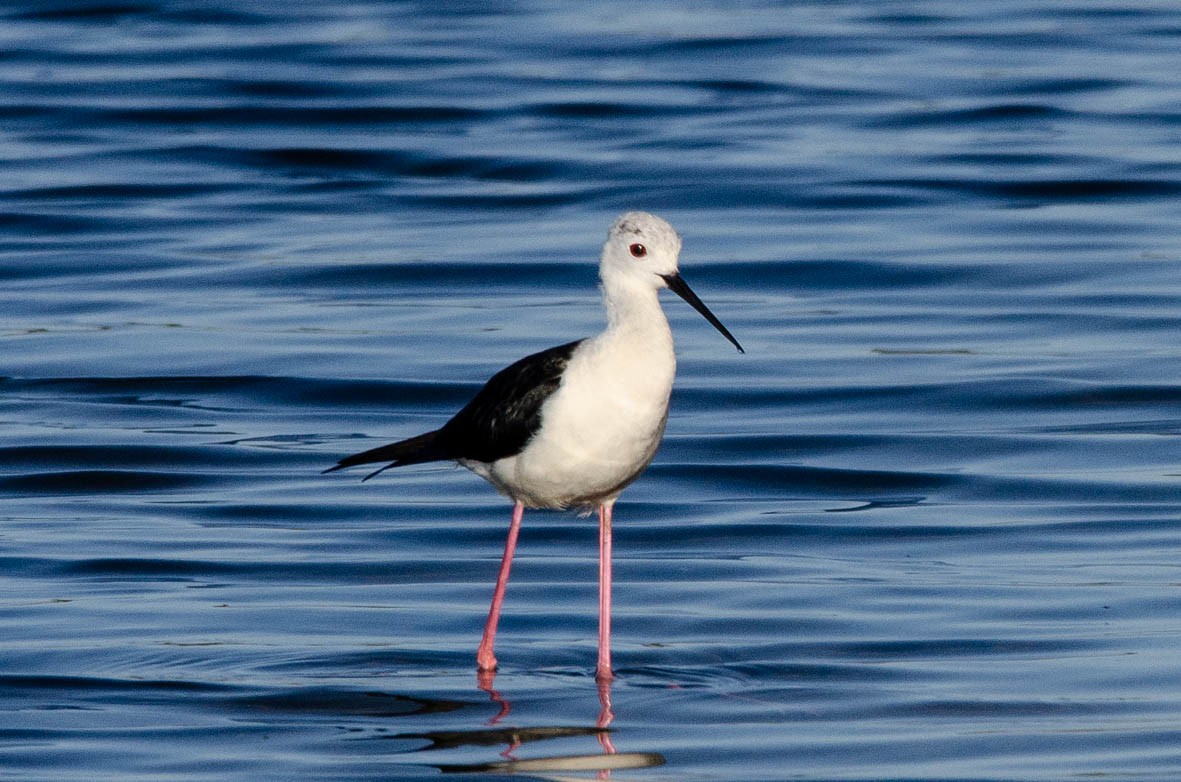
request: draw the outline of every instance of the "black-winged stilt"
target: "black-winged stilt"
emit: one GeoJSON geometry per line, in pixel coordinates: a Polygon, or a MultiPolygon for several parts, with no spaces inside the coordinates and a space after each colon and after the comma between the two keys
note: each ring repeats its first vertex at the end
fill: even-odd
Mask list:
{"type": "Polygon", "coordinates": [[[665,220],[644,212],[628,212],[613,223],[601,254],[600,277],[608,323],[602,334],[527,356],[495,374],[467,405],[439,429],[346,457],[326,473],[364,463],[389,462],[365,480],[391,467],[443,460],[456,461],[487,480],[515,503],[497,582],[477,657],[479,670],[491,673],[496,667],[493,644],[524,508],[598,510],[600,526],[600,624],[596,678],[601,682],[612,680],[610,644],[612,508],[620,494],[651,462],[662,438],[675,371],[672,334],[658,299],[658,290],[668,287],[691,305],[742,353],[742,347],[678,274],[679,235],[665,220]]]}

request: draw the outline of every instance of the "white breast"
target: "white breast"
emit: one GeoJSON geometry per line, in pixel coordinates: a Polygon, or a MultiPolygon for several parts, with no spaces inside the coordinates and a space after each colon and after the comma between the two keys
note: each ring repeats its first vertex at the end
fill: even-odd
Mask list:
{"type": "Polygon", "coordinates": [[[488,466],[486,477],[505,493],[534,508],[590,507],[614,498],[644,470],[657,451],[664,430],[675,367],[670,333],[665,340],[648,334],[644,340],[610,330],[580,345],[567,367],[560,387],[542,408],[542,428],[520,454],[488,466]]]}

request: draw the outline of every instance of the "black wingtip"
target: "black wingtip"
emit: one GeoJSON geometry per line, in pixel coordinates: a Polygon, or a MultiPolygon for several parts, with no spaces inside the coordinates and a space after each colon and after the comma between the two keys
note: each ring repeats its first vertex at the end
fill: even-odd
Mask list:
{"type": "MultiPolygon", "coordinates": [[[[370,473],[362,478],[360,482],[365,482],[375,477],[381,473],[399,464],[396,462],[392,462],[370,473]]],[[[321,471],[321,475],[332,473],[356,465],[343,463],[338,464],[321,471]]]]}
{"type": "Polygon", "coordinates": [[[439,434],[439,429],[405,440],[381,446],[342,458],[337,464],[323,470],[322,475],[358,465],[385,462],[390,462],[361,480],[366,481],[392,467],[446,459],[451,457],[439,449],[436,442],[439,434]]]}
{"type": "Polygon", "coordinates": [[[392,467],[398,466],[398,462],[392,462],[370,473],[361,479],[361,482],[366,482],[392,467]]]}

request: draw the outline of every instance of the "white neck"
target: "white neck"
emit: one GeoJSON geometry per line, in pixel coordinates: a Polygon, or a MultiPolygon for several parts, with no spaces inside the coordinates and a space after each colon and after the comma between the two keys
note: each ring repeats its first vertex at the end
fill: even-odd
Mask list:
{"type": "Polygon", "coordinates": [[[658,291],[651,286],[629,278],[603,279],[602,286],[608,321],[607,334],[648,346],[652,350],[671,353],[673,344],[671,330],[658,298],[658,291]]]}

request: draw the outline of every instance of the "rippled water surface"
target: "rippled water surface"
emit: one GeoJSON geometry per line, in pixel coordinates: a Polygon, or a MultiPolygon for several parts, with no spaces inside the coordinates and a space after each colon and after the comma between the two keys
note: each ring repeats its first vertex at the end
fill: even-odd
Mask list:
{"type": "Polygon", "coordinates": [[[796,3],[19,2],[0,9],[0,778],[19,780],[417,780],[463,771],[471,778],[667,780],[1173,780],[1181,776],[1181,280],[1178,232],[1181,189],[1181,11],[1168,2],[796,3]],[[344,454],[437,427],[495,370],[526,353],[593,333],[601,325],[595,259],[611,219],[635,207],[663,214],[684,234],[683,274],[748,350],[740,356],[684,303],[665,295],[681,361],[666,441],[655,463],[616,505],[615,685],[595,687],[596,523],[568,513],[527,512],[497,647],[502,667],[492,687],[479,688],[473,661],[511,507],[470,472],[439,464],[404,468],[362,485],[355,473],[319,474],[344,454]]]}

